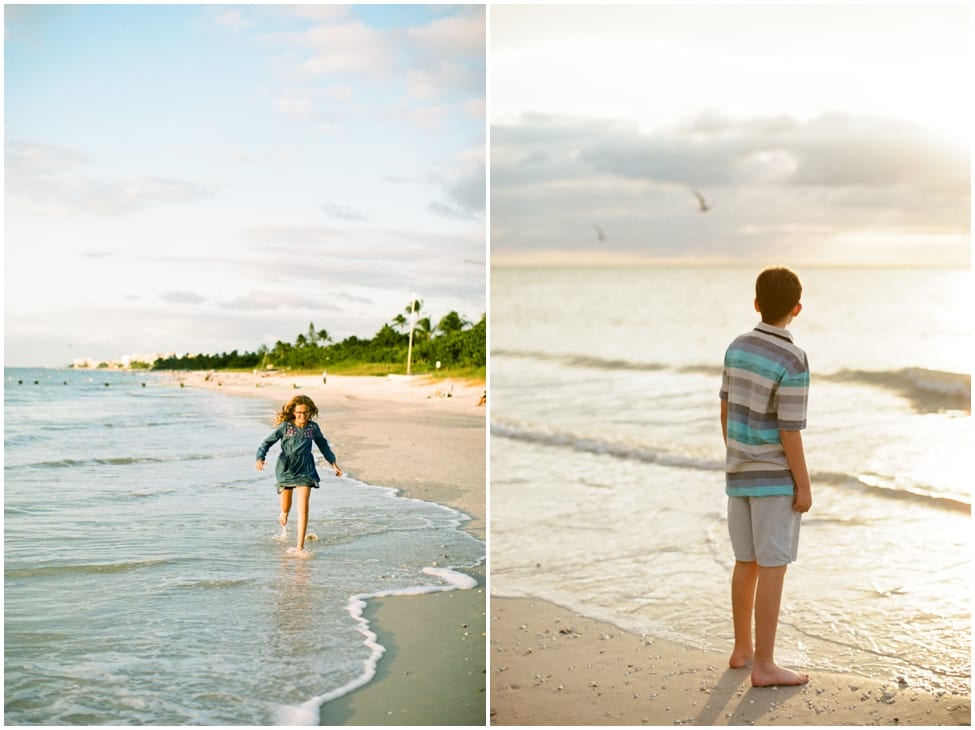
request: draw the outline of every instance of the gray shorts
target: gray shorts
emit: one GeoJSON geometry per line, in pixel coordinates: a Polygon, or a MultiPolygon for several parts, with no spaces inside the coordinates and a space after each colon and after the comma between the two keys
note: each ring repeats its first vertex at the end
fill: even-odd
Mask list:
{"type": "Polygon", "coordinates": [[[775,567],[789,564],[797,559],[801,514],[793,510],[793,496],[769,496],[765,497],[728,497],[728,528],[736,560],[743,562],[755,562],[764,567],[775,567]]]}

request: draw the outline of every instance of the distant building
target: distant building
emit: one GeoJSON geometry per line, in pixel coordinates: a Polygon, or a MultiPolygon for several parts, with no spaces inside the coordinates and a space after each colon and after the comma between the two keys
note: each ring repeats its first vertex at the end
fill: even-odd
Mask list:
{"type": "Polygon", "coordinates": [[[72,361],[71,367],[77,369],[95,369],[128,370],[137,367],[151,366],[157,359],[175,357],[175,353],[144,353],[123,355],[114,360],[98,360],[90,358],[77,358],[72,361]]]}

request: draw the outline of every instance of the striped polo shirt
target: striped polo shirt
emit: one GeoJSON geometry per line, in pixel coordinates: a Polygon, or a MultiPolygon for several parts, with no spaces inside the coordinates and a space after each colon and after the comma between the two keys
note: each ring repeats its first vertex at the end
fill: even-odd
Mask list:
{"type": "Polygon", "coordinates": [[[781,442],[779,430],[792,431],[805,429],[809,381],[809,369],[806,353],[794,344],[791,333],[784,329],[761,322],[755,329],[736,338],[726,350],[720,397],[728,402],[726,476],[726,493],[730,496],[758,496],[793,495],[794,482],[781,442]]]}

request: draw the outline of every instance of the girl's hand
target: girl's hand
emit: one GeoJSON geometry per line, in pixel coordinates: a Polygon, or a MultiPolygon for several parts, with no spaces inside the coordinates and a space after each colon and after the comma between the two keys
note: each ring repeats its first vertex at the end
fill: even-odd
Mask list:
{"type": "Polygon", "coordinates": [[[332,465],[334,470],[337,477],[342,477],[344,474],[343,470],[341,469],[337,463],[332,465]]]}
{"type": "Polygon", "coordinates": [[[256,469],[259,471],[263,471],[264,469],[265,462],[262,460],[257,460],[256,463],[256,469]]]}

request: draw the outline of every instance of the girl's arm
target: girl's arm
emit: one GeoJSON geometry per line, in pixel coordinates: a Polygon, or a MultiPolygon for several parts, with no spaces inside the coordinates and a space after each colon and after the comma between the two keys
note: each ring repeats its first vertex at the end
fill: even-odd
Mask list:
{"type": "Polygon", "coordinates": [[[256,469],[263,472],[265,457],[269,450],[282,436],[284,423],[282,423],[262,442],[257,451],[256,469]]]}
{"type": "Polygon", "coordinates": [[[331,449],[318,424],[316,422],[314,432],[314,441],[327,461],[334,469],[336,476],[342,477],[343,473],[342,469],[338,466],[336,457],[331,449]]]}

